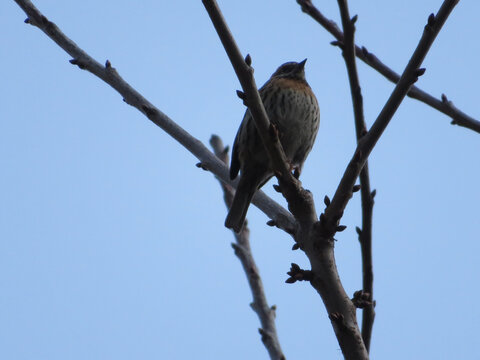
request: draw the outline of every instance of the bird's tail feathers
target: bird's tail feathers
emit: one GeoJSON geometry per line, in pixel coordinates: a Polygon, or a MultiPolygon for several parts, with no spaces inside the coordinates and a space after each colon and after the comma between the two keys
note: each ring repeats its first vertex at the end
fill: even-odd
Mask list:
{"type": "Polygon", "coordinates": [[[258,187],[251,183],[250,179],[246,179],[243,177],[241,177],[230,209],[225,221],[225,226],[233,230],[238,233],[242,230],[248,209],[252,199],[258,187]]]}

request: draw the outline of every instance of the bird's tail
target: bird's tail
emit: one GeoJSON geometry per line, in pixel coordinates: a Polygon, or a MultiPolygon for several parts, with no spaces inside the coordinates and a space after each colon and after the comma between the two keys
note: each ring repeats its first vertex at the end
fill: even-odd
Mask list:
{"type": "Polygon", "coordinates": [[[252,183],[251,179],[241,176],[231,207],[225,221],[225,226],[233,230],[238,233],[240,232],[243,226],[250,203],[257,189],[258,185],[252,183]]]}

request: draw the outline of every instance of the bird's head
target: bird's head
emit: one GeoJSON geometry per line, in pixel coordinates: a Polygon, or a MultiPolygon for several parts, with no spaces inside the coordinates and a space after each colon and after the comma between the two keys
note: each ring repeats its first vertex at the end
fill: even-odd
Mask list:
{"type": "Polygon", "coordinates": [[[307,59],[302,60],[304,61],[298,62],[288,62],[283,64],[273,73],[272,77],[285,78],[289,78],[301,80],[305,80],[305,74],[304,67],[307,59]]]}

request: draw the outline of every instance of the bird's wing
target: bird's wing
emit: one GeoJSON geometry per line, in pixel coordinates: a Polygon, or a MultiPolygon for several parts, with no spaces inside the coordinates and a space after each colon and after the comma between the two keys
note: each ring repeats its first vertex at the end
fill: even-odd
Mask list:
{"type": "Polygon", "coordinates": [[[249,110],[247,109],[241,124],[237,132],[234,142],[232,152],[230,170],[230,177],[232,180],[236,178],[240,170],[240,165],[241,167],[239,155],[241,144],[240,146],[239,140],[243,131],[244,131],[248,121],[251,116],[249,110]]]}

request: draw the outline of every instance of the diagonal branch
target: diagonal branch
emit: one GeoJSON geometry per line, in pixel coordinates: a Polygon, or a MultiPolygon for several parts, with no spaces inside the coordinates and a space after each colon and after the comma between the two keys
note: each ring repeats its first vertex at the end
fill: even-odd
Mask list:
{"type": "MultiPolygon", "coordinates": [[[[319,224],[315,226],[318,234],[317,239],[313,244],[306,244],[313,247],[313,251],[307,248],[305,251],[312,265],[312,273],[322,275],[318,280],[314,277],[312,284],[322,296],[328,311],[345,358],[358,359],[368,358],[368,354],[363,353],[361,347],[356,346],[352,341],[358,340],[355,330],[356,322],[355,317],[349,313],[349,306],[344,302],[340,312],[331,311],[338,304],[330,303],[342,297],[329,296],[332,290],[325,283],[325,277],[330,274],[321,272],[325,270],[324,263],[328,261],[335,262],[328,252],[319,251],[318,247],[325,244],[325,239],[331,240],[337,231],[343,230],[344,226],[338,226],[339,221],[343,215],[344,210],[351,197],[355,182],[374,147],[388,125],[410,88],[425,71],[419,68],[439,32],[453,9],[459,0],[444,0],[444,1],[436,16],[431,14],[422,36],[411,58],[388,100],[370,130],[358,142],[357,148],[348,165],[332,200],[327,202],[327,207],[320,217],[319,224]],[[355,349],[351,352],[345,353],[352,348],[355,349]]],[[[337,288],[332,291],[341,290],[337,288]]]]}
{"type": "MultiPolygon", "coordinates": [[[[372,331],[375,315],[373,297],[373,271],[372,248],[372,231],[373,197],[370,188],[370,181],[368,167],[368,161],[366,161],[360,173],[361,196],[362,212],[362,228],[359,233],[359,239],[361,247],[363,282],[363,294],[368,300],[363,308],[362,327],[362,337],[367,350],[369,351],[372,331]]],[[[344,40],[341,46],[343,50],[343,56],[346,64],[350,87],[354,112],[357,143],[367,131],[367,129],[364,118],[363,103],[363,99],[356,65],[355,54],[355,47],[354,38],[356,17],[350,18],[347,0],[338,0],[339,7],[344,31],[344,40]]]]}
{"type": "MultiPolygon", "coordinates": [[[[125,102],[136,108],[144,114],[155,124],[161,128],[200,160],[202,168],[209,170],[225,183],[235,186],[237,182],[232,182],[229,178],[227,167],[197,139],[191,135],[153,105],[121,77],[108,60],[104,66],[90,56],[60,30],[54,23],[50,21],[28,0],[14,0],[24,10],[28,17],[25,21],[39,28],[73,58],[70,62],[80,68],[88,71],[108,84],[121,94],[125,102]]],[[[253,199],[253,203],[269,217],[282,229],[293,229],[295,221],[289,212],[259,190],[253,199]]]]}
{"type": "Polygon", "coordinates": [[[321,237],[312,195],[301,187],[300,183],[293,177],[285,163],[283,151],[276,135],[269,123],[254,81],[249,55],[244,62],[239,50],[215,0],[202,0],[244,90],[243,98],[247,99],[246,103],[256,123],[257,129],[268,152],[283,194],[287,199],[289,207],[298,222],[295,233],[296,247],[304,250],[310,261],[313,271],[303,270],[297,265],[293,263],[286,283],[292,283],[299,281],[309,281],[322,298],[328,313],[339,344],[346,359],[368,359],[368,353],[365,347],[357,324],[355,307],[345,291],[339,277],[335,262],[334,253],[333,238],[321,237]]]}
{"type": "MultiPolygon", "coordinates": [[[[415,86],[412,86],[407,95],[432,107],[448,116],[452,119],[451,123],[463,127],[470,129],[476,132],[480,133],[480,121],[475,119],[456,108],[452,102],[448,100],[446,96],[442,95],[441,99],[438,99],[426,92],[415,86]]],[[[327,18],[313,5],[311,0],[296,0],[301,7],[302,11],[308,14],[336,38],[340,42],[344,42],[344,35],[335,22],[327,18]]],[[[393,83],[397,83],[401,79],[399,75],[371,53],[364,47],[355,46],[356,56],[368,65],[376,70],[393,83]]]]}
{"type": "Polygon", "coordinates": [[[241,96],[253,117],[255,125],[269,156],[275,175],[278,179],[281,191],[287,200],[289,205],[289,209],[295,217],[297,221],[307,218],[310,222],[316,220],[316,214],[311,193],[303,189],[300,183],[291,173],[281,144],[275,127],[271,125],[259,94],[253,75],[253,69],[251,66],[251,59],[249,55],[244,59],[231,33],[215,0],[202,0],[220,39],[230,60],[242,87],[243,91],[241,96]]]}
{"type": "MultiPolygon", "coordinates": [[[[237,242],[232,244],[235,254],[239,259],[241,263],[248,280],[253,299],[251,306],[254,311],[258,316],[262,326],[259,330],[263,342],[272,360],[286,360],[282,351],[276,330],[275,319],[275,306],[270,307],[268,304],[260,275],[252,254],[250,246],[248,224],[246,224],[238,234],[232,231],[237,242]]],[[[228,148],[225,148],[221,139],[217,135],[212,135],[210,142],[216,156],[225,164],[229,164],[228,153],[228,148]]],[[[220,182],[224,194],[224,198],[227,208],[231,207],[234,195],[232,187],[222,182],[220,182]]]]}
{"type": "Polygon", "coordinates": [[[334,234],[334,230],[338,221],[341,217],[346,206],[352,195],[352,189],[367,159],[380,137],[383,133],[410,88],[426,70],[419,68],[439,32],[453,9],[460,0],[444,0],[444,1],[436,16],[432,13],[429,17],[422,36],[400,79],[394,89],[387,102],[370,129],[360,140],[354,155],[350,161],[330,204],[321,218],[327,231],[334,234]]]}
{"type": "Polygon", "coordinates": [[[312,266],[312,271],[306,271],[293,264],[287,282],[291,283],[301,280],[309,281],[321,296],[326,307],[339,344],[346,359],[368,359],[368,354],[358,329],[353,303],[347,296],[339,278],[334,259],[333,238],[336,232],[344,229],[338,223],[348,202],[351,197],[355,182],[369,155],[412,85],[425,70],[419,67],[448,16],[458,1],[445,1],[438,13],[437,17],[431,15],[422,37],[403,74],[382,111],[368,133],[360,139],[355,153],[349,164],[333,198],[317,223],[314,219],[315,211],[312,196],[304,196],[310,201],[299,201],[303,205],[298,209],[291,205],[297,198],[301,198],[302,194],[298,189],[304,190],[294,181],[289,181],[290,172],[285,171],[284,157],[278,139],[272,131],[256,88],[250,64],[251,59],[248,55],[245,62],[226,24],[215,0],[202,0],[206,8],[245,92],[244,97],[256,123],[257,128],[267,149],[280,184],[292,185],[292,193],[284,191],[284,194],[297,221],[298,225],[295,237],[298,247],[305,251],[312,266]]]}

